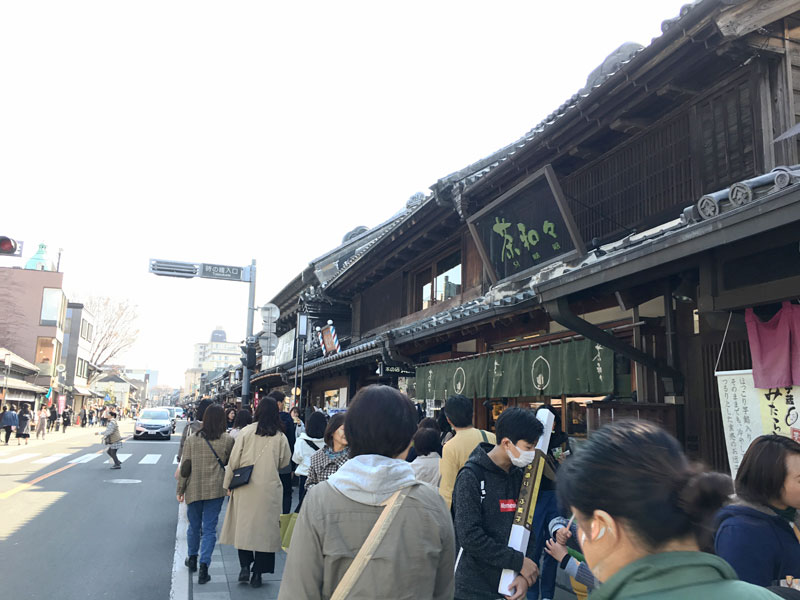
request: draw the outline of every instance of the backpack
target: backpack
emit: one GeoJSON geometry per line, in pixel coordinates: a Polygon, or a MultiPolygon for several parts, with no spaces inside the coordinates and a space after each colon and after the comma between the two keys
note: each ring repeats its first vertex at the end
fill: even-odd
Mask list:
{"type": "Polygon", "coordinates": [[[319,447],[314,443],[308,439],[304,439],[305,442],[316,451],[320,450],[319,449],[319,447]]]}

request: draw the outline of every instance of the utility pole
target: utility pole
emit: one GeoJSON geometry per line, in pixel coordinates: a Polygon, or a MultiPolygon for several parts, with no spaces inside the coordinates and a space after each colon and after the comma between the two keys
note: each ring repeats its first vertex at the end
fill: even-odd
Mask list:
{"type": "MultiPolygon", "coordinates": [[[[249,293],[247,317],[246,330],[246,345],[255,344],[255,340],[252,335],[253,330],[255,302],[256,259],[252,259],[249,275],[249,293]]],[[[249,407],[251,403],[250,380],[250,370],[246,364],[244,364],[242,374],[242,407],[245,408],[249,407]]]]}

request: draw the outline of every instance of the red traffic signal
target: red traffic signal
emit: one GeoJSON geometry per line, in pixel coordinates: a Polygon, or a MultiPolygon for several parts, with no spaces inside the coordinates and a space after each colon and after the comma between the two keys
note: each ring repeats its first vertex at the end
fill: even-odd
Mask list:
{"type": "Polygon", "coordinates": [[[13,255],[17,252],[18,246],[17,242],[13,239],[5,236],[0,236],[0,255],[13,255]]]}

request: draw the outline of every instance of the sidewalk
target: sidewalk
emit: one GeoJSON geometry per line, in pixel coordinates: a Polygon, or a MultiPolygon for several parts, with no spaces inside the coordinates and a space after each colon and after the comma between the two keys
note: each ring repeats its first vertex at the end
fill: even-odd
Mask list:
{"type": "MultiPolygon", "coordinates": [[[[188,523],[186,519],[186,504],[181,504],[179,510],[179,519],[177,529],[176,549],[171,600],[272,600],[277,599],[287,555],[283,550],[275,554],[275,572],[271,574],[266,573],[262,575],[263,584],[261,588],[253,588],[248,584],[237,582],[240,569],[237,552],[234,547],[217,543],[213,552],[209,572],[212,581],[202,585],[197,584],[197,573],[190,574],[183,563],[187,553],[186,542],[186,530],[188,523]]],[[[560,568],[558,572],[555,600],[575,600],[576,596],[571,589],[568,577],[560,568]]],[[[217,529],[217,538],[220,533],[228,505],[226,500],[221,511],[217,529]]],[[[297,502],[297,488],[293,492],[293,507],[297,502]]],[[[384,594],[376,593],[376,597],[380,597],[384,594]]]]}
{"type": "MultiPolygon", "coordinates": [[[[93,427],[87,425],[86,427],[74,426],[69,426],[66,432],[53,430],[53,431],[46,433],[44,440],[35,438],[35,429],[33,425],[31,428],[31,436],[26,447],[23,440],[23,444],[17,446],[17,439],[14,432],[12,432],[8,447],[0,441],[0,456],[8,455],[17,451],[21,451],[25,450],[29,451],[48,446],[55,443],[74,440],[84,438],[93,438],[91,443],[100,442],[100,437],[96,435],[105,429],[97,425],[93,427]]],[[[124,437],[132,434],[134,423],[133,419],[127,419],[120,423],[120,431],[124,437]]]]}

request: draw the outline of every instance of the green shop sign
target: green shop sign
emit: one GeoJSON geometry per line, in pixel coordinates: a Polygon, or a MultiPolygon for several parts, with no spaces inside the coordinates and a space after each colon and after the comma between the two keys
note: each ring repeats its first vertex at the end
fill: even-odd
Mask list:
{"type": "Polygon", "coordinates": [[[525,396],[604,395],[614,392],[614,355],[611,350],[590,340],[582,340],[541,346],[517,351],[499,352],[462,360],[430,364],[418,367],[416,371],[418,395],[428,401],[442,401],[452,394],[493,398],[525,396]]]}

